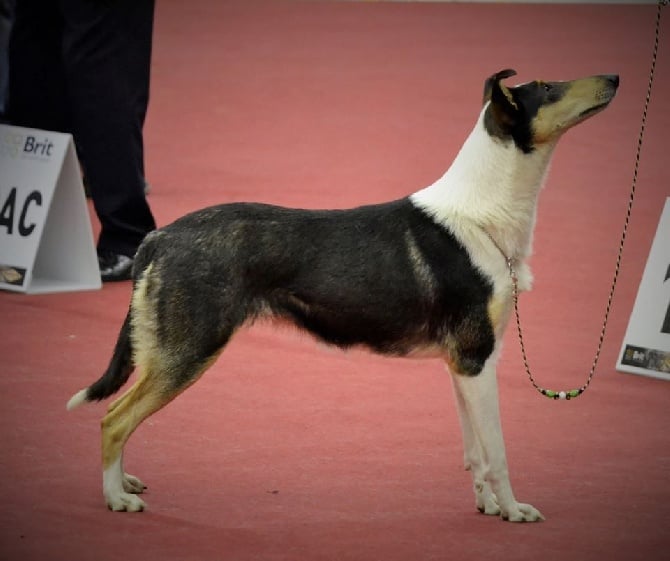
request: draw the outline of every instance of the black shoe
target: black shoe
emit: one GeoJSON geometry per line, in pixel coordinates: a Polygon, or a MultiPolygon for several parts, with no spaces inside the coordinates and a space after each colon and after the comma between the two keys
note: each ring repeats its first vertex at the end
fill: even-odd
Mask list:
{"type": "Polygon", "coordinates": [[[101,277],[102,282],[124,281],[131,279],[133,262],[132,258],[125,255],[115,253],[108,251],[98,251],[98,259],[101,277]]]}

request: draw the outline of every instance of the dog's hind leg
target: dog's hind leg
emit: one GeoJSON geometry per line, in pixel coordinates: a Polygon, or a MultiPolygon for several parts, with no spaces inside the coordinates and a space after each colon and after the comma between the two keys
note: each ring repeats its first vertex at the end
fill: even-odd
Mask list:
{"type": "Polygon", "coordinates": [[[218,352],[201,362],[185,361],[177,366],[172,365],[167,372],[158,367],[159,361],[139,364],[140,376],[136,383],[120,398],[111,405],[101,424],[102,434],[103,490],[108,507],[115,511],[142,511],[146,505],[136,494],[142,492],[145,488],[139,479],[127,474],[123,470],[123,449],[128,439],[140,423],[167,404],[198,379],[218,355],[218,352]]]}
{"type": "Polygon", "coordinates": [[[144,485],[136,478],[123,472],[123,448],[129,437],[141,422],[167,402],[152,382],[153,375],[142,373],[142,377],[120,398],[111,405],[101,424],[102,434],[103,491],[108,507],[115,511],[142,511],[146,504],[134,494],[144,489],[144,485]]]}
{"type": "Polygon", "coordinates": [[[475,461],[476,465],[471,465],[476,493],[478,501],[483,501],[483,508],[493,509],[492,492],[503,519],[518,522],[543,520],[543,515],[531,505],[517,502],[513,493],[510,482],[500,418],[495,365],[497,360],[497,352],[494,352],[486,362],[480,374],[471,377],[452,371],[452,378],[462,420],[466,461],[475,461]],[[487,482],[490,487],[490,492],[486,487],[487,482]]]}

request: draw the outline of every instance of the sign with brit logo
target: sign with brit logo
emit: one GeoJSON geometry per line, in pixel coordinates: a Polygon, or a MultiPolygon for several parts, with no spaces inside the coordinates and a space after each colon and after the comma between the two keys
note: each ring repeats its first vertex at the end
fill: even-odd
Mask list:
{"type": "Polygon", "coordinates": [[[84,195],[79,167],[71,135],[34,129],[0,125],[0,289],[31,293],[40,293],[101,288],[101,284],[89,215],[84,195]]]}

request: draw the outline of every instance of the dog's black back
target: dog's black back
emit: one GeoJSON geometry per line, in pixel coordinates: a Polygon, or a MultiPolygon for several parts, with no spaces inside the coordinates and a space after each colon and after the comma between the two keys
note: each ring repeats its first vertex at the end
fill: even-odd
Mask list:
{"type": "Polygon", "coordinates": [[[433,348],[450,349],[464,371],[476,375],[493,349],[494,337],[486,306],[493,287],[473,266],[465,250],[452,235],[406,198],[394,202],[336,211],[303,210],[248,203],[223,205],[197,211],[150,235],[137,255],[135,273],[137,281],[152,262],[151,276],[160,286],[156,307],[161,343],[168,345],[178,340],[184,345],[183,327],[189,325],[189,339],[197,340],[212,352],[224,345],[236,327],[247,321],[269,315],[290,320],[326,342],[343,347],[362,345],[386,354],[403,355],[433,348]]]}

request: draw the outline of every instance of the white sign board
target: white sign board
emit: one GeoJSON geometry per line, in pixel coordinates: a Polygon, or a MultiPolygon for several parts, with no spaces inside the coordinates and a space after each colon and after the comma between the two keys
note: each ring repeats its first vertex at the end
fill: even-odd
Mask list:
{"type": "Polygon", "coordinates": [[[667,198],[643,275],[617,364],[617,370],[670,380],[670,198],[667,198]]]}
{"type": "Polygon", "coordinates": [[[95,289],[102,287],[90,220],[85,199],[77,157],[71,135],[34,129],[0,125],[0,289],[31,293],[40,293],[95,289]]]}

